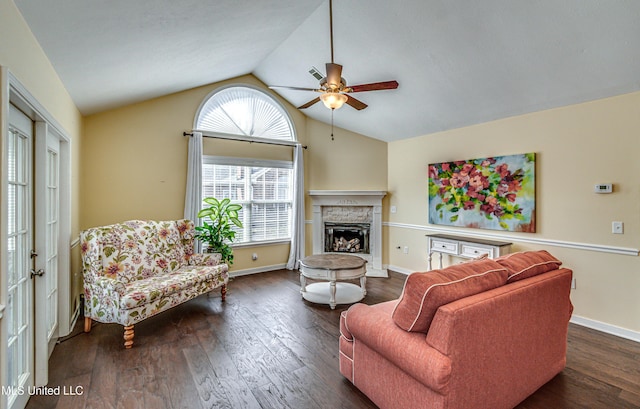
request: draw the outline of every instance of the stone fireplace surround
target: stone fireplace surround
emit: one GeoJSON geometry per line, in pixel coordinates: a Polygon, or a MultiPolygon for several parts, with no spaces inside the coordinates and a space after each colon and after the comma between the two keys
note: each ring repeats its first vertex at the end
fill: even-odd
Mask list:
{"type": "Polygon", "coordinates": [[[312,200],[313,216],[312,220],[313,228],[312,236],[313,240],[313,254],[320,254],[325,253],[325,222],[337,223],[370,223],[369,240],[369,254],[357,253],[352,254],[367,260],[367,276],[378,277],[387,277],[387,271],[382,266],[382,198],[386,195],[386,191],[354,190],[309,190],[309,195],[312,200]]]}

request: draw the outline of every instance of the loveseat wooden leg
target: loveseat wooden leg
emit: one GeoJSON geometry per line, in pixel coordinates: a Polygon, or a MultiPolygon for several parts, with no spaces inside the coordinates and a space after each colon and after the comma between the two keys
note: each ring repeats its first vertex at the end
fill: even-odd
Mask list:
{"type": "Polygon", "coordinates": [[[84,320],[84,332],[86,333],[90,332],[92,324],[92,319],[89,317],[85,317],[84,320]]]}
{"type": "Polygon", "coordinates": [[[226,284],[223,284],[221,288],[221,301],[225,302],[224,301],[226,300],[226,296],[227,290],[226,284]]]}
{"type": "Polygon", "coordinates": [[[134,325],[124,326],[124,341],[125,339],[124,345],[126,349],[130,349],[131,348],[133,344],[134,332],[134,325]]]}

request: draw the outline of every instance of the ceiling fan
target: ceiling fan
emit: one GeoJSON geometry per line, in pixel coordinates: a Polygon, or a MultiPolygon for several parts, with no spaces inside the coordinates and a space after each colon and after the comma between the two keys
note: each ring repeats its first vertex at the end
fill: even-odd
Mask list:
{"type": "Polygon", "coordinates": [[[342,65],[334,64],[333,33],[332,8],[332,0],[329,0],[330,30],[331,62],[326,64],[326,76],[324,76],[314,67],[309,71],[314,77],[320,81],[319,88],[312,88],[281,86],[270,86],[271,89],[290,89],[294,90],[319,92],[321,95],[298,107],[298,109],[304,109],[309,107],[320,101],[328,108],[333,110],[341,108],[345,103],[358,110],[364,109],[369,105],[347,94],[360,92],[382,90],[396,89],[399,84],[395,80],[358,85],[348,86],[346,81],[342,76],[342,65]]]}

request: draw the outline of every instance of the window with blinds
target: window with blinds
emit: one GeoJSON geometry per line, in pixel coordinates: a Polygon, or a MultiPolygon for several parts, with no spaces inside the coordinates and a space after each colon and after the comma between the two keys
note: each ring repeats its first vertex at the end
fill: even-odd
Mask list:
{"type": "MultiPolygon", "coordinates": [[[[233,203],[241,204],[243,209],[239,216],[244,228],[236,228],[236,243],[248,243],[290,240],[292,228],[293,182],[293,163],[289,161],[266,160],[235,157],[205,156],[203,160],[203,174],[202,197],[230,198],[233,203]]],[[[295,141],[294,127],[285,109],[268,94],[259,89],[243,85],[233,85],[216,90],[206,98],[201,105],[194,124],[196,129],[217,134],[245,136],[270,139],[295,141]]]]}
{"type": "Polygon", "coordinates": [[[269,161],[258,161],[260,166],[256,166],[256,161],[242,158],[214,157],[204,157],[203,170],[203,197],[230,198],[233,203],[241,204],[243,208],[239,216],[243,224],[243,229],[233,227],[236,231],[236,242],[241,243],[281,240],[289,240],[291,236],[291,225],[293,198],[293,171],[291,162],[269,161]]]}

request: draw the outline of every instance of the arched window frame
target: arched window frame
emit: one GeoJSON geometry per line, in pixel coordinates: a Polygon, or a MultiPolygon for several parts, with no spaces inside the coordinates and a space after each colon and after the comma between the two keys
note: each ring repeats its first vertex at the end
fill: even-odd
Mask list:
{"type": "Polygon", "coordinates": [[[289,145],[293,145],[297,144],[297,134],[294,123],[285,107],[274,97],[260,88],[250,84],[236,83],[220,87],[210,92],[203,100],[197,110],[194,118],[193,129],[201,132],[205,135],[213,136],[226,139],[245,140],[250,142],[255,141],[268,141],[276,144],[289,145]],[[234,88],[246,88],[254,92],[258,93],[278,111],[286,121],[288,127],[290,131],[290,139],[277,138],[273,138],[262,136],[249,135],[238,133],[224,132],[219,130],[213,129],[202,128],[200,124],[200,118],[209,102],[219,94],[234,88]]]}

